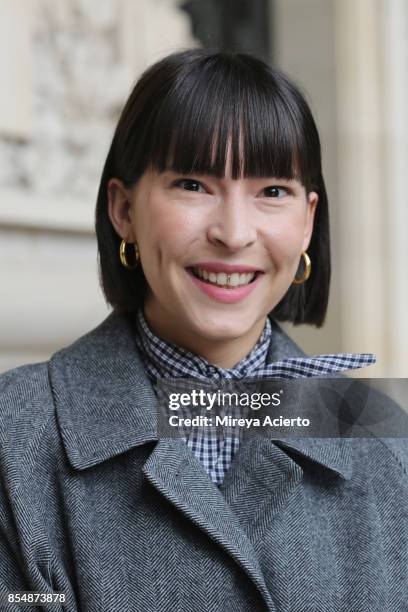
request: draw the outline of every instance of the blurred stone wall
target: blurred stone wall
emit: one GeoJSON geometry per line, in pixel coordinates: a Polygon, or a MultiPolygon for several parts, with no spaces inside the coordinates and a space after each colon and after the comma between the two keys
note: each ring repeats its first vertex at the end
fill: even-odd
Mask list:
{"type": "Polygon", "coordinates": [[[304,326],[293,328],[288,325],[289,332],[309,353],[344,352],[371,352],[377,355],[377,365],[354,371],[357,377],[408,377],[408,286],[406,270],[408,255],[408,207],[406,203],[406,176],[408,164],[408,2],[402,0],[273,0],[272,27],[275,53],[274,62],[289,73],[304,89],[315,116],[322,139],[323,169],[329,194],[333,267],[331,295],[327,321],[321,330],[304,326]]]}

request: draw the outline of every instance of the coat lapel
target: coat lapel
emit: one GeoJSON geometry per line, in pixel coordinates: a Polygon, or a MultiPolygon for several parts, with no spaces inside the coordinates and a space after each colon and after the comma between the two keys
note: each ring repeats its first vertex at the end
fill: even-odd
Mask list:
{"type": "Polygon", "coordinates": [[[243,441],[230,469],[227,473],[222,485],[221,490],[233,513],[238,518],[241,525],[256,550],[261,542],[265,533],[278,513],[283,511],[290,497],[301,482],[303,477],[303,469],[283,451],[270,440],[260,436],[256,436],[243,441]]]}
{"type": "Polygon", "coordinates": [[[210,479],[202,466],[192,452],[181,439],[161,439],[144,465],[143,472],[151,484],[189,520],[197,526],[222,548],[226,553],[230,555],[249,577],[262,595],[268,610],[274,612],[275,608],[265,583],[256,554],[251,543],[225,498],[217,487],[210,479]]]}

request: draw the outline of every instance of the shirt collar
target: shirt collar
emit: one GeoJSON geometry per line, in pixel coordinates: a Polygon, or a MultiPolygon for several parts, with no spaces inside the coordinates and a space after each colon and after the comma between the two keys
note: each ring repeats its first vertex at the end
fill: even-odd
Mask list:
{"type": "MultiPolygon", "coordinates": [[[[69,346],[55,353],[49,363],[50,381],[57,414],[58,423],[69,461],[75,469],[82,470],[100,463],[142,444],[157,441],[156,422],[157,399],[151,382],[144,367],[143,358],[137,345],[134,318],[113,312],[96,328],[69,346]]],[[[351,478],[351,439],[319,439],[313,438],[287,439],[276,442],[289,452],[299,454],[347,479],[351,478]]],[[[270,319],[273,340],[268,347],[267,360],[277,360],[305,355],[297,345],[289,338],[276,322],[270,319]]]]}

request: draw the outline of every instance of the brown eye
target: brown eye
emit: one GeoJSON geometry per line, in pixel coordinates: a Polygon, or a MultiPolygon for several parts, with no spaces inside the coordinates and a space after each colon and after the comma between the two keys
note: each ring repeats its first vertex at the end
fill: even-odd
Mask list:
{"type": "Polygon", "coordinates": [[[264,192],[267,197],[278,198],[287,196],[289,193],[288,189],[285,188],[281,186],[271,186],[264,189],[264,192]]]}
{"type": "Polygon", "coordinates": [[[200,182],[197,181],[192,179],[182,179],[175,182],[175,186],[188,191],[199,192],[201,188],[202,192],[206,192],[200,182]]]}

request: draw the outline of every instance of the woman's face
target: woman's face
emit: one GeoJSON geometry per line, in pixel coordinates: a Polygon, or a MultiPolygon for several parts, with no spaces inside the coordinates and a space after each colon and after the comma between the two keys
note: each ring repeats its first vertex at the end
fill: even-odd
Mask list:
{"type": "Polygon", "coordinates": [[[141,264],[150,289],[145,304],[145,313],[154,330],[170,341],[192,348],[201,341],[229,340],[252,335],[255,329],[262,331],[265,318],[287,292],[297,272],[302,251],[308,250],[318,196],[313,191],[307,196],[304,187],[298,181],[275,178],[249,178],[233,180],[228,173],[223,179],[200,175],[182,175],[169,170],[160,174],[149,169],[141,178],[133,189],[122,192],[119,181],[112,179],[110,183],[110,216],[118,232],[129,242],[138,241],[141,264]]]}

